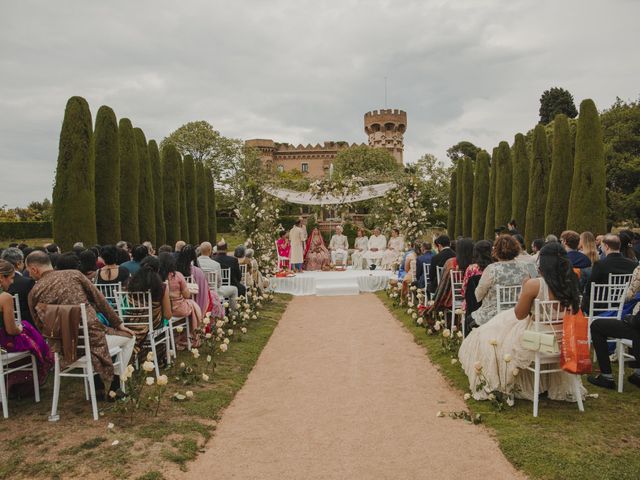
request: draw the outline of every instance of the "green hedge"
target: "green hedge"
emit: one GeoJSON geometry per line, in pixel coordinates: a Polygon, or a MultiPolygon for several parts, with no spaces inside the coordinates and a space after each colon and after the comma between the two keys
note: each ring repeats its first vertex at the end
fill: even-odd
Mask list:
{"type": "Polygon", "coordinates": [[[52,238],[52,222],[0,222],[0,239],[19,239],[42,238],[52,238]]]}
{"type": "Polygon", "coordinates": [[[217,233],[230,233],[232,230],[235,222],[235,218],[231,217],[217,217],[217,233]]]}

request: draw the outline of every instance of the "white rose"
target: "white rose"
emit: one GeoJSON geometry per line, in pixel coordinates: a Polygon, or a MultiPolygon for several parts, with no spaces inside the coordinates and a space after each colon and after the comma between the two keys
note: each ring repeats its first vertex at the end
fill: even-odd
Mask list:
{"type": "Polygon", "coordinates": [[[185,368],[186,366],[184,362],[181,362],[179,366],[181,368],[185,368]]]}
{"type": "Polygon", "coordinates": [[[149,361],[153,361],[154,359],[154,355],[152,351],[149,351],[146,356],[146,360],[149,361]]]}
{"type": "Polygon", "coordinates": [[[186,391],[185,394],[186,397],[192,399],[194,395],[192,391],[186,391]]]}
{"type": "Polygon", "coordinates": [[[176,327],[177,334],[178,332],[179,334],[183,332],[184,328],[181,326],[180,326],[176,327]]]}
{"type": "Polygon", "coordinates": [[[493,401],[496,399],[495,395],[492,393],[488,395],[488,400],[493,401]]]}
{"type": "Polygon", "coordinates": [[[115,391],[111,390],[110,390],[108,394],[110,398],[114,399],[117,395],[115,391]]]}
{"type": "Polygon", "coordinates": [[[417,312],[416,314],[415,311],[412,315],[412,317],[414,320],[418,318],[417,312]]]}
{"type": "Polygon", "coordinates": [[[160,375],[157,380],[157,384],[160,386],[164,386],[167,385],[168,381],[168,379],[167,375],[160,375]]]}
{"type": "Polygon", "coordinates": [[[150,372],[154,370],[154,363],[150,361],[145,361],[142,366],[142,369],[147,372],[150,372]]]}
{"type": "Polygon", "coordinates": [[[247,333],[247,329],[244,327],[242,327],[241,330],[242,333],[245,334],[247,333]]]}
{"type": "Polygon", "coordinates": [[[155,381],[154,377],[146,377],[146,384],[149,386],[153,385],[155,381]]]}
{"type": "Polygon", "coordinates": [[[220,343],[220,349],[222,352],[226,352],[228,349],[228,345],[226,343],[222,343],[221,345],[220,343]]]}
{"type": "Polygon", "coordinates": [[[207,333],[205,336],[206,339],[210,339],[212,338],[212,334],[211,333],[207,333]]]}
{"type": "Polygon", "coordinates": [[[444,329],[442,333],[442,336],[446,338],[450,337],[451,333],[449,329],[444,329]]]}
{"type": "Polygon", "coordinates": [[[114,428],[114,424],[113,423],[109,423],[107,426],[108,429],[112,429],[114,428]]]}
{"type": "Polygon", "coordinates": [[[206,325],[210,324],[210,319],[209,317],[205,317],[202,321],[204,325],[206,325]]]}
{"type": "Polygon", "coordinates": [[[463,335],[461,331],[458,331],[457,333],[457,337],[459,338],[463,338],[463,335]]]}
{"type": "Polygon", "coordinates": [[[422,317],[421,317],[417,319],[417,324],[419,325],[423,325],[424,321],[422,317]]]}
{"type": "Polygon", "coordinates": [[[225,338],[223,342],[224,344],[228,345],[230,342],[229,338],[225,338]]]}
{"type": "Polygon", "coordinates": [[[202,378],[204,381],[208,381],[209,380],[209,376],[205,373],[202,373],[202,378]]]}
{"type": "Polygon", "coordinates": [[[464,396],[464,400],[466,401],[470,399],[471,397],[472,396],[468,393],[465,393],[464,396]]]}
{"type": "Polygon", "coordinates": [[[219,328],[221,328],[224,324],[225,323],[221,320],[218,320],[216,323],[216,327],[219,328]]]}
{"type": "Polygon", "coordinates": [[[451,364],[454,365],[455,365],[459,362],[458,361],[456,358],[452,358],[451,360],[451,364]]]}
{"type": "Polygon", "coordinates": [[[227,335],[232,336],[234,333],[233,329],[229,329],[228,328],[227,335]]]}

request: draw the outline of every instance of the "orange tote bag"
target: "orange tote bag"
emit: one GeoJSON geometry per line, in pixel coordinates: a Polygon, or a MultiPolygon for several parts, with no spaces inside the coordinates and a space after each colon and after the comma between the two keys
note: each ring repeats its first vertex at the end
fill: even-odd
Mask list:
{"type": "Polygon", "coordinates": [[[560,362],[562,370],[574,374],[583,374],[592,372],[592,365],[588,337],[588,318],[584,316],[582,310],[579,310],[577,314],[570,313],[566,313],[563,320],[563,337],[560,362]]]}

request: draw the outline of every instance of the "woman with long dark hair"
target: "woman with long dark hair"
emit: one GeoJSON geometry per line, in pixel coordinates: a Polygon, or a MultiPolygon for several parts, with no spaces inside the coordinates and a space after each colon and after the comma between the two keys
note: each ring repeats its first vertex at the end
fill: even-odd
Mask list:
{"type": "MultiPolygon", "coordinates": [[[[499,313],[486,323],[473,330],[463,342],[459,351],[459,358],[462,366],[469,378],[470,389],[475,399],[480,400],[488,399],[493,390],[508,388],[516,398],[533,399],[533,374],[526,369],[534,359],[535,352],[522,347],[521,340],[524,332],[532,327],[534,303],[536,299],[543,301],[553,300],[559,302],[562,308],[568,311],[577,312],[579,308],[578,280],[574,272],[565,250],[561,244],[554,242],[544,246],[540,252],[538,268],[540,276],[526,281],[516,307],[499,313]]],[[[542,375],[540,392],[547,392],[549,399],[576,402],[574,391],[574,376],[560,370],[559,372],[542,375]]]]}
{"type": "Polygon", "coordinates": [[[485,269],[493,262],[492,252],[493,246],[492,242],[486,240],[482,240],[475,243],[473,249],[472,264],[467,267],[463,279],[463,283],[461,292],[464,299],[463,306],[463,310],[465,314],[466,328],[467,335],[474,326],[472,315],[482,304],[475,298],[475,290],[485,269]]]}
{"type": "Polygon", "coordinates": [[[208,282],[206,276],[200,267],[197,260],[198,256],[194,246],[188,244],[179,252],[176,261],[176,270],[186,277],[191,277],[191,282],[198,285],[198,293],[193,296],[203,315],[210,311],[214,318],[224,318],[224,308],[220,299],[216,291],[210,291],[208,282]]]}

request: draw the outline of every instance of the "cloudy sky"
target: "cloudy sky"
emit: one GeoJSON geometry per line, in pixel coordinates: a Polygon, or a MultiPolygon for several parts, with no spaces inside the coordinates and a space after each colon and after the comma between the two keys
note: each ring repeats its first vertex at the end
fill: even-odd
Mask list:
{"type": "Polygon", "coordinates": [[[224,1],[207,0],[161,1],[30,1],[5,2],[0,20],[0,167],[1,175],[0,205],[19,206],[51,195],[59,135],[66,99],[76,94],[88,99],[93,115],[103,103],[113,107],[118,117],[128,117],[151,138],[160,139],[187,121],[205,119],[227,136],[242,138],[266,138],[305,144],[333,140],[364,142],[363,113],[384,106],[384,77],[388,78],[388,106],[408,111],[405,162],[430,152],[445,160],[445,149],[463,139],[488,149],[536,125],[540,93],[554,85],[571,90],[577,103],[590,96],[602,110],[617,98],[636,99],[640,93],[640,63],[638,59],[640,1],[632,0],[396,0],[336,1],[278,0],[224,1]]]}

